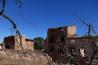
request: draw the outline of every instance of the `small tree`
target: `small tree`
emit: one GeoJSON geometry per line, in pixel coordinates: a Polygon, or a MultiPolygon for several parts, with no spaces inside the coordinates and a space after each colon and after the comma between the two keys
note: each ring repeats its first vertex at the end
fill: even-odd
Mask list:
{"type": "Polygon", "coordinates": [[[39,50],[43,49],[42,44],[42,43],[44,40],[45,39],[41,37],[37,37],[33,39],[34,41],[34,48],[38,50],[39,50]]]}

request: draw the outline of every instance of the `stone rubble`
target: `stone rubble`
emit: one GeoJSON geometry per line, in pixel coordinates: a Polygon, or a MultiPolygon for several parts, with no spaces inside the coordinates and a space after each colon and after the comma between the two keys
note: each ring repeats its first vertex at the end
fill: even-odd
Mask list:
{"type": "Polygon", "coordinates": [[[54,64],[56,63],[52,62],[52,58],[48,56],[49,55],[45,53],[40,51],[21,51],[7,50],[3,50],[5,51],[0,51],[0,65],[56,65],[54,64]],[[3,63],[3,61],[4,61],[4,62],[3,63]],[[12,61],[12,62],[11,63],[11,61],[12,61]]]}

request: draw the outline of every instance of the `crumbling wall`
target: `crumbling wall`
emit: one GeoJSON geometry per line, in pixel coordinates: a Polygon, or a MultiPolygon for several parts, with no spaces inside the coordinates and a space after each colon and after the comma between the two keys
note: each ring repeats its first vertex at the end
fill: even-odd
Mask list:
{"type": "Polygon", "coordinates": [[[48,29],[48,38],[47,36],[48,42],[48,54],[52,57],[53,61],[57,62],[58,63],[65,63],[66,65],[66,57],[67,59],[64,47],[65,38],[66,34],[65,30],[61,27],[62,28],[58,28],[48,29]]]}
{"type": "Polygon", "coordinates": [[[77,39],[76,42],[77,46],[76,44],[76,59],[78,64],[82,65],[86,64],[84,65],[91,65],[93,57],[94,57],[94,50],[95,52],[94,48],[95,42],[93,39],[88,39],[90,38],[86,39],[77,39]],[[81,49],[85,49],[84,50],[82,54],[81,49]],[[84,52],[84,57],[83,55],[84,52]]]}
{"type": "Polygon", "coordinates": [[[15,43],[14,45],[15,41],[14,36],[10,36],[12,37],[5,37],[4,39],[5,49],[14,49],[15,45],[15,43]],[[9,38],[9,39],[8,40],[8,38],[9,38]]]}
{"type": "Polygon", "coordinates": [[[74,38],[76,35],[76,26],[66,26],[65,25],[64,30],[66,30],[66,34],[67,38],[74,38]]]}
{"type": "Polygon", "coordinates": [[[73,27],[69,27],[69,29],[65,27],[66,28],[62,27],[64,28],[60,27],[62,28],[57,28],[49,29],[48,32],[48,38],[47,36],[48,42],[48,54],[52,57],[53,61],[57,62],[58,63],[68,64],[67,63],[82,65],[91,65],[92,60],[94,53],[94,48],[93,48],[95,44],[95,42],[94,38],[84,37],[77,37],[73,36],[74,34],[75,36],[75,32],[74,30],[76,29],[73,27]],[[72,36],[72,37],[70,37],[71,34],[72,36]],[[74,32],[70,32],[73,31],[74,31],[74,32]],[[69,37],[67,36],[69,35],[69,37]],[[68,35],[67,34],[68,32],[68,35]]]}
{"type": "Polygon", "coordinates": [[[51,56],[50,58],[47,54],[40,51],[16,51],[10,50],[6,50],[4,51],[0,51],[0,65],[56,65],[53,63],[52,62],[51,56]],[[23,52],[24,52],[24,53],[23,54],[23,52]]]}
{"type": "MultiPolygon", "coordinates": [[[[5,49],[11,49],[18,50],[22,50],[20,43],[20,39],[19,36],[9,36],[4,38],[5,49]]],[[[26,37],[21,37],[21,43],[24,50],[30,49],[28,50],[34,50],[34,42],[32,40],[28,39],[24,38],[26,37]]]]}

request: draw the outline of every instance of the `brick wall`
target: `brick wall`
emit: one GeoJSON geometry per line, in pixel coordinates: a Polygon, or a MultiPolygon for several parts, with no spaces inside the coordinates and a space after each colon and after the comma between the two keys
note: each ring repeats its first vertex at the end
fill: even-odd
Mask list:
{"type": "Polygon", "coordinates": [[[71,57],[71,58],[74,57],[73,61],[74,60],[77,64],[83,65],[83,64],[87,65],[91,63],[94,51],[94,49],[90,46],[94,45],[95,41],[94,43],[95,40],[91,38],[79,37],[80,38],[76,37],[75,38],[76,32],[76,27],[74,26],[67,26],[63,27],[55,28],[48,29],[48,33],[47,37],[48,43],[48,54],[51,56],[54,61],[60,63],[58,62],[65,63],[65,65],[68,61],[68,58],[71,57]],[[87,57],[79,57],[81,56],[80,53],[81,53],[80,51],[81,47],[83,51],[84,49],[84,51],[86,55],[85,56],[87,57]]]}
{"type": "MultiPolygon", "coordinates": [[[[9,49],[6,47],[11,46],[10,50],[11,49],[18,50],[22,50],[20,43],[20,38],[17,36],[8,36],[10,37],[5,37],[4,40],[5,45],[5,49],[9,49]],[[13,45],[12,46],[12,44],[13,44],[13,45]]],[[[34,50],[34,42],[32,40],[28,39],[24,38],[26,37],[21,37],[21,42],[24,49],[25,50],[29,49],[30,50],[34,50]]]]}

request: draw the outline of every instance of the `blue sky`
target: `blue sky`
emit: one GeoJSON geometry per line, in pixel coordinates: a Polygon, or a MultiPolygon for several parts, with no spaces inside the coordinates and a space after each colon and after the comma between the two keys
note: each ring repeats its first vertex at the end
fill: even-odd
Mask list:
{"type": "MultiPolygon", "coordinates": [[[[14,1],[15,0],[6,0],[5,10],[5,14],[9,16],[17,25],[22,35],[28,36],[27,37],[32,39],[39,36],[46,38],[47,34],[47,29],[49,28],[62,26],[71,25],[76,25],[77,27],[77,33],[78,35],[82,35],[87,32],[87,27],[83,24],[81,22],[77,21],[77,16],[74,14],[77,14],[79,16],[88,23],[91,23],[94,27],[96,32],[98,33],[98,29],[97,31],[98,25],[98,0],[23,0],[23,7],[20,9],[17,7],[14,1]]],[[[11,30],[12,26],[7,20],[3,18],[4,19],[0,19],[0,40],[4,39],[3,38],[3,37],[8,36],[14,34],[14,32],[11,33],[11,30]]]]}

